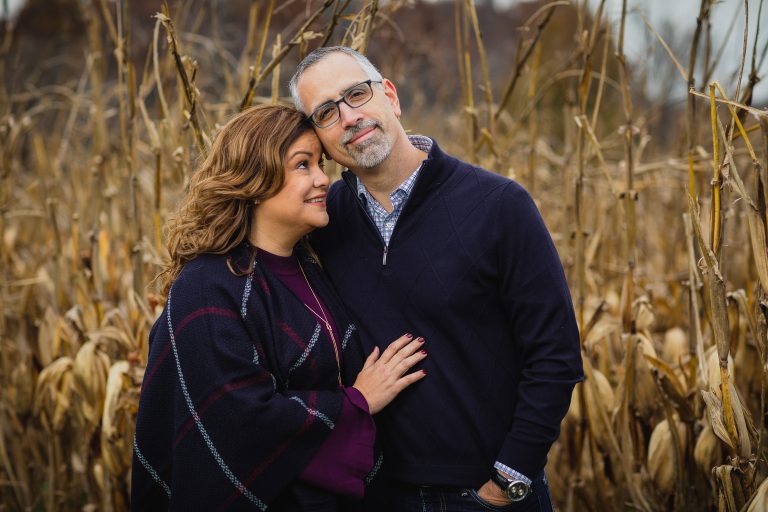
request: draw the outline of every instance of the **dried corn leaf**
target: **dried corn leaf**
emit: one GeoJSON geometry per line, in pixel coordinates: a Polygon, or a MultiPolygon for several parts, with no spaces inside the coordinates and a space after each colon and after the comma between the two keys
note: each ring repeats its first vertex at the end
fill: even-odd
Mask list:
{"type": "Polygon", "coordinates": [[[718,438],[719,438],[730,447],[734,449],[734,446],[729,435],[722,417],[722,401],[718,396],[711,392],[702,389],[701,394],[704,400],[709,417],[711,427],[718,438]]]}
{"type": "Polygon", "coordinates": [[[684,386],[680,381],[674,371],[665,363],[658,359],[649,356],[645,356],[646,359],[653,367],[656,379],[664,394],[671,402],[682,419],[687,422],[691,422],[695,420],[696,416],[684,390],[684,386]]]}
{"type": "Polygon", "coordinates": [[[737,512],[738,510],[736,502],[733,478],[732,479],[732,474],[735,468],[729,465],[722,465],[713,469],[713,472],[718,483],[718,492],[719,498],[724,506],[723,510],[730,512],[737,512]]]}

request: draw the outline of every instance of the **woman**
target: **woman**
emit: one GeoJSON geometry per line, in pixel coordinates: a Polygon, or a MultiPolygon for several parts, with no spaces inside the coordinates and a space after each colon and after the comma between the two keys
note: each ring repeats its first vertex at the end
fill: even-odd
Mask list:
{"type": "Polygon", "coordinates": [[[421,338],[405,335],[392,343],[380,356],[376,349],[364,362],[350,321],[311,253],[298,242],[309,232],[329,223],[324,203],[329,180],[323,171],[322,146],[302,114],[289,107],[259,106],[239,114],[222,128],[209,155],[190,181],[188,196],[177,215],[170,220],[169,262],[162,275],[167,295],[166,307],[151,331],[149,356],[137,418],[132,477],[132,509],[137,510],[337,510],[343,497],[362,497],[364,481],[373,468],[374,425],[371,418],[402,390],[425,375],[423,371],[404,374],[426,356],[421,338]]]}

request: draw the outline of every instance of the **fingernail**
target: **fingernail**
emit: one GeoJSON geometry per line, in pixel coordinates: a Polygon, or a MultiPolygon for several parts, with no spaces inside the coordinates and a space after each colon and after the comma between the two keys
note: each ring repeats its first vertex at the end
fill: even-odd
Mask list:
{"type": "Polygon", "coordinates": [[[422,350],[421,353],[421,354],[426,355],[427,355],[427,351],[426,350],[422,350]]]}
{"type": "Polygon", "coordinates": [[[413,335],[410,333],[406,333],[404,336],[409,339],[413,338],[413,335]]]}
{"type": "Polygon", "coordinates": [[[418,339],[420,343],[424,343],[426,341],[423,337],[419,337],[418,339]]]}
{"type": "Polygon", "coordinates": [[[425,376],[427,373],[428,372],[424,369],[422,369],[421,371],[425,376]]]}

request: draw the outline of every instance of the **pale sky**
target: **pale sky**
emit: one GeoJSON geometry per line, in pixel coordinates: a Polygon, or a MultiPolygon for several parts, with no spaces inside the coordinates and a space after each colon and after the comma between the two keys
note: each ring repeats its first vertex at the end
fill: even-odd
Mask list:
{"type": "MultiPolygon", "coordinates": [[[[699,10],[700,0],[628,0],[629,13],[625,43],[626,53],[630,59],[644,59],[649,51],[665,52],[643,21],[643,15],[655,30],[665,37],[677,38],[678,47],[682,43],[682,54],[675,54],[682,66],[687,69],[688,53],[699,10]]],[[[712,29],[713,55],[724,45],[722,57],[713,77],[719,81],[731,96],[735,87],[735,74],[741,61],[745,23],[744,0],[723,0],[715,3],[710,14],[712,29]],[[729,35],[729,28],[735,18],[735,23],[729,35]]],[[[749,0],[749,22],[747,53],[743,84],[749,75],[752,49],[757,28],[760,0],[749,0]]],[[[755,88],[755,101],[768,102],[768,59],[757,73],[764,78],[755,88]]],[[[768,1],[764,1],[762,16],[762,26],[759,34],[757,62],[760,63],[760,53],[768,40],[768,1]]],[[[618,36],[618,21],[621,15],[622,0],[606,0],[606,13],[610,19],[616,20],[616,36],[618,36]]],[[[594,10],[599,4],[599,0],[587,0],[594,10]]],[[[511,0],[495,0],[497,5],[511,2],[511,0]]],[[[699,55],[699,61],[703,56],[702,45],[699,55]]],[[[673,47],[675,41],[666,41],[673,47]]],[[[679,92],[684,92],[684,86],[679,92]]]]}
{"type": "MultiPolygon", "coordinates": [[[[665,52],[643,22],[641,14],[647,18],[652,27],[665,37],[669,34],[676,38],[684,53],[676,55],[683,67],[687,67],[690,39],[695,29],[700,0],[628,0],[628,17],[625,38],[625,52],[630,60],[647,59],[650,52],[665,52]]],[[[715,3],[711,13],[714,54],[724,42],[734,15],[738,15],[733,30],[727,40],[721,61],[713,76],[725,87],[730,96],[736,83],[734,79],[741,57],[744,26],[744,0],[722,0],[715,3]]],[[[760,0],[749,0],[749,23],[747,63],[744,73],[743,84],[747,79],[757,22],[760,0]]],[[[757,72],[764,79],[755,86],[755,103],[768,103],[768,58],[757,72]]],[[[607,0],[605,10],[607,16],[614,21],[617,36],[623,0],[607,0]]],[[[761,30],[758,45],[758,64],[761,51],[768,40],[768,0],[764,0],[761,30]]],[[[653,91],[653,83],[649,84],[650,93],[670,95],[677,99],[685,98],[686,91],[685,82],[680,77],[680,87],[670,91],[653,91]]],[[[498,10],[522,3],[526,0],[491,0],[498,10]]],[[[586,0],[594,11],[601,0],[586,0]]],[[[674,41],[667,41],[674,48],[674,41]]],[[[426,0],[436,2],[449,0],[426,0]]]]}

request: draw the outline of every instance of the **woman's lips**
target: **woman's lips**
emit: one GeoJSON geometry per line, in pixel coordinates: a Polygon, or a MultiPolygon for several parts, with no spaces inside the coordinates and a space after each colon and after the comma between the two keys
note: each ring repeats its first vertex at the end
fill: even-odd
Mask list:
{"type": "Polygon", "coordinates": [[[305,200],[304,202],[308,204],[313,204],[325,206],[325,201],[326,195],[321,195],[323,196],[318,196],[305,200]]]}

